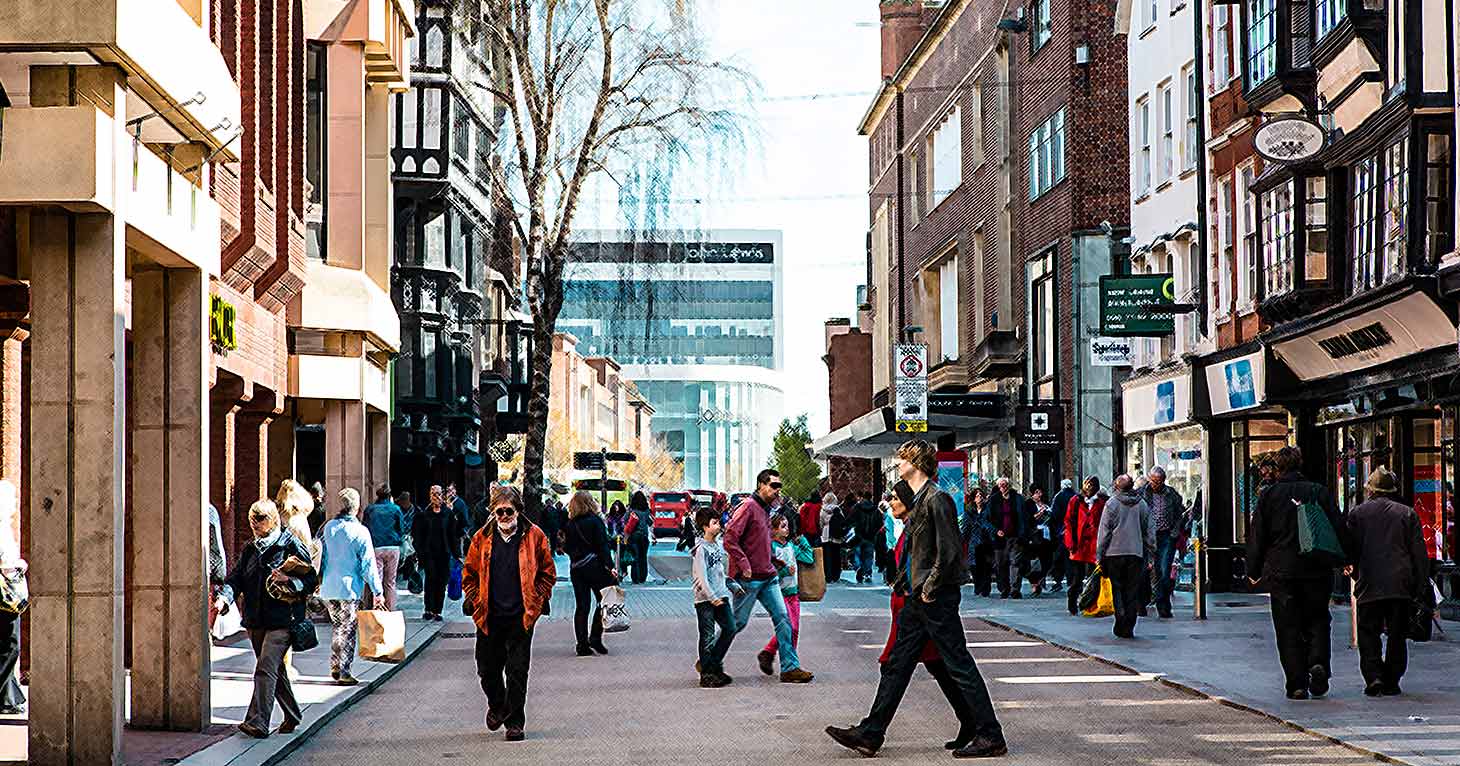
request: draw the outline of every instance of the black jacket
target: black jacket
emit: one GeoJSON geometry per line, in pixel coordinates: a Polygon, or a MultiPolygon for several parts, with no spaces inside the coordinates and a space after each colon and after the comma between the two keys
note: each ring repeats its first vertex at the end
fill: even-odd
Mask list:
{"type": "Polygon", "coordinates": [[[1062,541],[1063,537],[1066,512],[1070,501],[1078,494],[1074,489],[1066,489],[1062,488],[1054,497],[1051,505],[1052,511],[1050,526],[1052,534],[1056,541],[1062,541]]]}
{"type": "Polygon", "coordinates": [[[594,577],[605,574],[612,568],[614,557],[606,525],[603,519],[597,513],[587,513],[569,521],[564,532],[563,547],[570,559],[571,574],[581,577],[590,575],[594,577]]]}
{"type": "MultiPolygon", "coordinates": [[[[252,539],[244,545],[239,560],[224,582],[232,591],[235,609],[242,600],[241,618],[243,627],[251,629],[272,630],[288,628],[306,618],[304,599],[293,604],[280,601],[267,594],[266,583],[273,572],[292,555],[307,563],[311,561],[309,550],[286,529],[273,544],[261,551],[252,539]]],[[[312,570],[308,574],[298,578],[303,586],[302,593],[312,594],[318,587],[318,573],[312,570]]]]}
{"type": "Polygon", "coordinates": [[[882,537],[883,517],[874,504],[869,501],[864,500],[858,502],[854,507],[853,522],[858,541],[877,543],[882,537]]]}
{"type": "Polygon", "coordinates": [[[411,532],[416,552],[419,558],[436,560],[442,558],[441,551],[445,551],[445,558],[462,558],[461,544],[466,521],[448,506],[443,506],[438,514],[428,506],[418,510],[412,522],[411,532]]]}
{"type": "Polygon", "coordinates": [[[906,568],[900,568],[893,584],[894,591],[912,598],[926,596],[930,598],[940,590],[960,587],[964,573],[962,543],[959,531],[956,507],[951,497],[936,486],[936,482],[929,479],[914,497],[913,507],[904,530],[904,559],[907,563],[906,568]]]}
{"type": "Polygon", "coordinates": [[[1308,481],[1299,472],[1290,472],[1260,492],[1249,526],[1246,559],[1248,576],[1254,579],[1295,579],[1332,577],[1332,567],[1329,562],[1313,557],[1304,557],[1299,552],[1299,527],[1296,503],[1315,499],[1323,508],[1341,543],[1348,551],[1346,529],[1341,520],[1331,493],[1323,485],[1308,481]]]}
{"type": "Polygon", "coordinates": [[[1355,595],[1359,603],[1388,599],[1429,599],[1428,578],[1429,560],[1425,549],[1420,519],[1412,508],[1387,497],[1373,497],[1347,513],[1345,520],[1349,539],[1347,549],[1356,571],[1355,595]]]}
{"type": "Polygon", "coordinates": [[[1021,540],[1025,538],[1024,498],[1016,491],[1011,490],[1008,502],[1008,506],[1013,514],[1013,526],[1012,533],[1002,538],[998,536],[998,532],[1004,529],[1003,518],[1003,512],[1004,500],[1002,495],[995,489],[985,503],[983,511],[985,517],[992,530],[992,539],[995,544],[1001,544],[1009,540],[1021,540]]]}

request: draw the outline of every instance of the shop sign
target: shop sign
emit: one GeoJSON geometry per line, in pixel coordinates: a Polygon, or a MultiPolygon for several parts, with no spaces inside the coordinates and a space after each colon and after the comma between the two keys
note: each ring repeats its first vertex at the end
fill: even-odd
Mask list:
{"type": "Polygon", "coordinates": [[[1124,429],[1127,434],[1160,429],[1185,423],[1191,420],[1191,379],[1188,374],[1166,379],[1143,385],[1131,385],[1125,388],[1122,394],[1123,418],[1124,429]]]}
{"type": "Polygon", "coordinates": [[[972,392],[968,393],[928,393],[928,412],[941,415],[990,419],[998,419],[1005,416],[1006,395],[1001,393],[972,392]]]}
{"type": "Polygon", "coordinates": [[[894,385],[896,397],[895,430],[899,433],[919,433],[928,431],[927,345],[920,343],[895,344],[893,352],[894,385]]]}
{"type": "Polygon", "coordinates": [[[1290,164],[1312,159],[1323,150],[1327,142],[1326,130],[1318,123],[1300,115],[1289,115],[1270,120],[1262,125],[1255,134],[1253,142],[1255,151],[1268,161],[1290,164]]]}
{"type": "Polygon", "coordinates": [[[216,352],[225,352],[237,349],[236,328],[236,310],[234,306],[217,295],[210,295],[210,301],[209,332],[211,345],[216,352]]]}
{"type": "Polygon", "coordinates": [[[1206,372],[1212,415],[1218,415],[1257,407],[1265,401],[1266,370],[1264,352],[1259,352],[1208,365],[1206,372]]]}
{"type": "Polygon", "coordinates": [[[1170,274],[1146,274],[1125,276],[1101,276],[1100,281],[1100,333],[1107,336],[1136,337],[1157,337],[1174,334],[1174,314],[1150,310],[1157,304],[1171,304],[1175,302],[1174,277],[1170,274]]]}
{"type": "Polygon", "coordinates": [[[1026,451],[1035,450],[1061,450],[1064,446],[1064,416],[1063,407],[1058,404],[1037,404],[1018,407],[1016,413],[1014,434],[1018,449],[1026,451]]]}
{"type": "Polygon", "coordinates": [[[1128,367],[1134,365],[1134,348],[1135,342],[1127,338],[1103,337],[1098,336],[1090,338],[1091,365],[1097,367],[1128,367]]]}
{"type": "Polygon", "coordinates": [[[1309,381],[1349,373],[1450,344],[1456,333],[1455,325],[1427,294],[1415,292],[1382,307],[1373,309],[1294,339],[1277,344],[1273,350],[1300,380],[1309,381]]]}

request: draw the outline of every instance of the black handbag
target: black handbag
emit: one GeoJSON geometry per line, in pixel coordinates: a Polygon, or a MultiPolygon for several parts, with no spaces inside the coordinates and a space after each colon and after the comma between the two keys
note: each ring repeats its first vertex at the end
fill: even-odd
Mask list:
{"type": "Polygon", "coordinates": [[[1104,576],[1097,567],[1086,580],[1077,601],[1077,605],[1080,611],[1087,611],[1095,607],[1099,600],[1101,589],[1101,581],[1104,576]]]}
{"type": "Polygon", "coordinates": [[[295,622],[289,629],[289,638],[290,648],[296,652],[302,652],[312,650],[320,644],[313,622],[307,619],[303,619],[295,622]]]}

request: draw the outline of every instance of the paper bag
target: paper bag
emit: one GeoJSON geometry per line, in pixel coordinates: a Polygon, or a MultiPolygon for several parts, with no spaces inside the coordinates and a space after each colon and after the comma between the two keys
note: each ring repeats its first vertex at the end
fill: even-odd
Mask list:
{"type": "Polygon", "coordinates": [[[358,630],[358,649],[360,657],[364,659],[383,662],[402,662],[405,658],[405,622],[403,612],[397,611],[369,610],[358,610],[357,614],[358,630]]]}
{"type": "Polygon", "coordinates": [[[822,548],[813,548],[814,564],[801,564],[798,568],[798,597],[801,602],[816,602],[823,599],[826,589],[826,581],[822,548]]]}

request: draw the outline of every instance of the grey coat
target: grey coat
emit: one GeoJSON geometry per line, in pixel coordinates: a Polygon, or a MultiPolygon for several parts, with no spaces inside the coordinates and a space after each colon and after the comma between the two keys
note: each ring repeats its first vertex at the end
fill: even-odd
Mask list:
{"type": "Polygon", "coordinates": [[[1388,497],[1376,496],[1354,508],[1345,517],[1350,545],[1348,551],[1356,569],[1355,596],[1360,604],[1386,599],[1415,599],[1431,595],[1426,590],[1429,564],[1419,517],[1413,509],[1388,497]]]}
{"type": "Polygon", "coordinates": [[[1097,540],[1096,559],[1100,561],[1110,556],[1138,556],[1150,561],[1155,549],[1155,531],[1149,507],[1135,492],[1121,492],[1110,499],[1102,514],[1097,540]]]}

